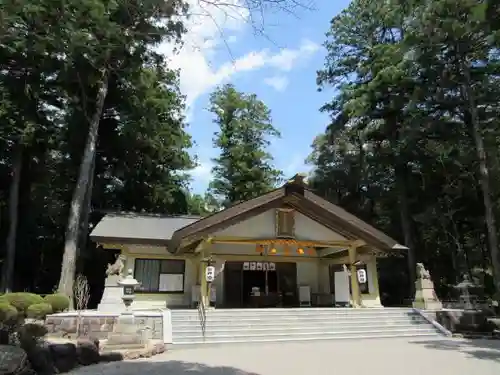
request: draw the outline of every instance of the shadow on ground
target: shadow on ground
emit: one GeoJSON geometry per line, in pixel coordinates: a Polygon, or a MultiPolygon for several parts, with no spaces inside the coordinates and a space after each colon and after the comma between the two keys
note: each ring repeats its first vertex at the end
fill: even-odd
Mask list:
{"type": "Polygon", "coordinates": [[[255,373],[231,367],[221,366],[208,366],[200,363],[179,361],[175,360],[151,362],[155,358],[147,360],[140,360],[108,363],[84,367],[72,371],[66,374],[81,375],[159,375],[225,375],[260,375],[255,373]]]}
{"type": "Polygon", "coordinates": [[[492,360],[500,363],[500,340],[469,339],[454,340],[450,339],[442,339],[444,340],[418,341],[411,341],[412,344],[422,345],[429,349],[456,351],[462,352],[469,356],[477,359],[492,360]]]}

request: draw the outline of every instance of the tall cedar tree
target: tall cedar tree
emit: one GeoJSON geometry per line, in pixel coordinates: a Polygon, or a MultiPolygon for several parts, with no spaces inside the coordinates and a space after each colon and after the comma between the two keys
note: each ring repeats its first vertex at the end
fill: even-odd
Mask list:
{"type": "Polygon", "coordinates": [[[270,112],[265,104],[253,94],[246,94],[238,91],[230,84],[220,87],[210,95],[210,110],[215,116],[214,121],[219,128],[213,140],[214,146],[220,148],[220,156],[212,160],[215,164],[212,170],[214,177],[210,184],[210,192],[221,201],[221,207],[228,207],[235,203],[254,198],[267,192],[275,187],[280,180],[282,173],[272,166],[272,157],[267,150],[271,137],[279,137],[280,133],[272,126],[270,112]]]}

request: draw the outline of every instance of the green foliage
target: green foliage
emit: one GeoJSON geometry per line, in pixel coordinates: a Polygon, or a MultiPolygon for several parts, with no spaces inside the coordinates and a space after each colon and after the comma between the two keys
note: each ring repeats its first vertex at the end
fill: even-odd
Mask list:
{"type": "Polygon", "coordinates": [[[209,193],[207,193],[203,196],[199,194],[188,194],[188,212],[193,215],[206,216],[218,211],[221,209],[219,203],[215,197],[209,193]]]}
{"type": "Polygon", "coordinates": [[[212,171],[214,178],[210,184],[210,191],[221,203],[222,207],[227,207],[237,202],[247,200],[258,196],[274,188],[281,178],[282,173],[272,167],[272,156],[267,152],[272,137],[279,137],[280,133],[272,126],[269,108],[253,94],[245,94],[238,91],[231,85],[224,85],[211,94],[210,101],[210,110],[214,116],[214,121],[219,128],[213,141],[214,146],[220,148],[220,156],[214,159],[215,166],[212,171]]]}
{"type": "Polygon", "coordinates": [[[10,293],[3,295],[10,305],[11,305],[20,313],[25,314],[31,305],[40,304],[45,303],[42,297],[36,294],[23,292],[19,292],[17,293],[10,293]]]}
{"type": "Polygon", "coordinates": [[[6,302],[0,301],[0,323],[4,324],[8,324],[11,322],[15,321],[18,315],[18,312],[15,307],[6,302]]]}
{"type": "Polygon", "coordinates": [[[45,317],[53,312],[53,309],[51,304],[44,302],[43,303],[39,303],[33,304],[28,307],[26,311],[26,315],[28,318],[37,319],[45,319],[45,317]]]}
{"type": "MultiPolygon", "coordinates": [[[[324,133],[315,140],[309,162],[316,167],[310,182],[320,193],[390,234],[414,250],[409,253],[409,265],[412,269],[416,261],[423,262],[430,268],[440,293],[452,299],[453,287],[466,272],[486,288],[486,295],[492,292],[491,275],[498,257],[498,245],[491,235],[498,229],[490,224],[484,230],[485,216],[489,203],[480,196],[491,197],[494,211],[499,207],[500,169],[498,162],[500,98],[499,81],[500,64],[497,39],[491,37],[490,26],[479,14],[481,2],[473,0],[435,0],[428,2],[403,2],[372,0],[353,0],[347,9],[332,20],[325,45],[328,52],[324,67],[318,74],[318,84],[322,87],[334,86],[337,90],[333,99],[324,105],[323,110],[331,115],[332,121],[324,133]],[[489,176],[484,177],[483,171],[489,167],[489,176]]],[[[381,279],[381,289],[390,281],[381,279]]]]}
{"type": "Polygon", "coordinates": [[[51,307],[51,312],[55,313],[64,311],[68,309],[70,303],[68,297],[64,295],[60,294],[50,294],[52,295],[47,295],[43,298],[45,303],[50,305],[51,307]]]}
{"type": "MultiPolygon", "coordinates": [[[[187,193],[188,171],[194,166],[187,149],[192,145],[186,130],[184,99],[179,90],[178,72],[169,69],[164,55],[157,53],[156,46],[161,43],[178,41],[184,30],[180,16],[187,10],[183,1],[119,1],[111,2],[95,0],[52,2],[37,0],[29,2],[23,1],[2,3],[0,57],[0,159],[0,178],[7,183],[0,185],[0,218],[3,224],[11,221],[7,207],[11,177],[15,168],[22,170],[18,209],[18,239],[14,240],[18,259],[30,259],[30,262],[16,262],[17,291],[39,287],[47,293],[58,280],[61,255],[57,249],[63,249],[69,204],[74,190],[91,119],[95,113],[97,88],[102,86],[103,72],[108,72],[108,92],[100,118],[97,150],[93,170],[86,186],[92,199],[93,215],[89,217],[90,201],[83,203],[82,219],[79,224],[80,246],[77,264],[80,268],[87,262],[95,262],[98,254],[93,243],[86,241],[90,226],[101,218],[100,211],[143,211],[176,214],[184,214],[188,212],[187,193]],[[20,145],[23,152],[21,168],[14,166],[13,156],[20,145]]],[[[0,238],[5,239],[9,225],[1,225],[0,238]]],[[[1,263],[4,269],[14,262],[10,258],[1,263]]]]}

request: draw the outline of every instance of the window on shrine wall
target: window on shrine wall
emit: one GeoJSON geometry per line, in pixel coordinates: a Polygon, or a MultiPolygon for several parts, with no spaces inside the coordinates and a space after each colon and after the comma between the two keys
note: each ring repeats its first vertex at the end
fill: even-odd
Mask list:
{"type": "Polygon", "coordinates": [[[295,236],[295,228],[294,211],[290,209],[277,209],[276,214],[276,237],[289,238],[295,236]]]}

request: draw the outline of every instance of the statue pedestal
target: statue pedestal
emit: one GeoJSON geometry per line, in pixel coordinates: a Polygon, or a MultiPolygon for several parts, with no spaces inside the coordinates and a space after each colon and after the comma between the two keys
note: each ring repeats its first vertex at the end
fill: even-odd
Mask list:
{"type": "Polygon", "coordinates": [[[119,316],[113,330],[109,335],[107,340],[104,345],[107,350],[141,349],[147,346],[148,340],[144,333],[140,331],[138,326],[135,322],[134,314],[126,312],[119,316]]]}
{"type": "Polygon", "coordinates": [[[109,275],[105,280],[105,286],[101,300],[97,307],[97,311],[108,312],[123,312],[125,308],[122,298],[123,296],[123,287],[119,283],[122,279],[121,275],[109,275]]]}
{"type": "Polygon", "coordinates": [[[415,297],[413,303],[413,307],[418,309],[429,310],[442,310],[442,305],[437,296],[434,290],[433,282],[429,279],[418,279],[415,283],[415,291],[416,289],[415,297]]]}

